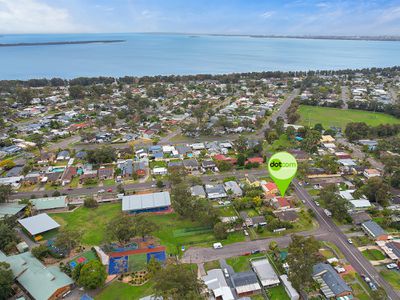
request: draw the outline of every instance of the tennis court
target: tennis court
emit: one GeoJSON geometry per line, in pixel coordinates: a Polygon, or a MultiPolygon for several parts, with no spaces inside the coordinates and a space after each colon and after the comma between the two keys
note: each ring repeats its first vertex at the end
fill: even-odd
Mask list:
{"type": "Polygon", "coordinates": [[[78,264],[84,264],[90,261],[94,260],[98,259],[97,258],[96,254],[93,251],[89,250],[91,251],[87,251],[73,258],[69,263],[69,266],[70,264],[71,268],[75,268],[78,264]]]}

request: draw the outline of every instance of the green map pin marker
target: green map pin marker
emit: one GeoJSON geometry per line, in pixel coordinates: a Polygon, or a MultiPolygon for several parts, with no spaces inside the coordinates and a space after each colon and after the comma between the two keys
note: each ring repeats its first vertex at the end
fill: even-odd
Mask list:
{"type": "Polygon", "coordinates": [[[295,175],[297,171],[297,162],[294,156],[289,153],[285,152],[280,152],[275,154],[269,159],[268,164],[268,170],[271,177],[277,185],[279,190],[282,197],[284,197],[286,191],[288,187],[295,175]]]}

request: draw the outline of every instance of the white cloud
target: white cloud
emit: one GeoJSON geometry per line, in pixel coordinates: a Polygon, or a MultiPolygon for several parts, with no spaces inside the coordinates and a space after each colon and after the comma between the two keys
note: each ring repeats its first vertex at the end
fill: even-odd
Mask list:
{"type": "Polygon", "coordinates": [[[273,16],[275,13],[274,11],[265,11],[265,12],[261,14],[261,17],[265,19],[267,19],[273,16]]]}
{"type": "Polygon", "coordinates": [[[68,11],[68,10],[51,6],[39,0],[0,0],[0,33],[47,33],[78,32],[87,31],[87,29],[76,24],[72,19],[68,11]]]}

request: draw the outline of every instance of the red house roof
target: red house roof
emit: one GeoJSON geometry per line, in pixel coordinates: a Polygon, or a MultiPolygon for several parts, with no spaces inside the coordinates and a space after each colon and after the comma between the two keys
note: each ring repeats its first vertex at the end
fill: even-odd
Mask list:
{"type": "Polygon", "coordinates": [[[273,182],[268,182],[264,184],[264,186],[267,190],[271,192],[272,191],[277,189],[277,185],[273,182]]]}
{"type": "Polygon", "coordinates": [[[263,158],[261,157],[251,157],[253,158],[248,158],[247,161],[247,163],[257,163],[262,164],[263,162],[263,158]]]}
{"type": "Polygon", "coordinates": [[[281,207],[287,207],[289,206],[290,208],[290,205],[286,198],[282,197],[278,197],[277,200],[280,208],[281,207]]]}

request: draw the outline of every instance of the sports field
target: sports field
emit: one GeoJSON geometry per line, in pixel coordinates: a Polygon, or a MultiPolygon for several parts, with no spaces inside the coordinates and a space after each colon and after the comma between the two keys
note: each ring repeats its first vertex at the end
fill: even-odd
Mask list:
{"type": "Polygon", "coordinates": [[[400,123],[400,119],[398,119],[390,115],[382,113],[377,113],[359,110],[355,110],[351,109],[346,110],[335,108],[320,107],[316,106],[300,105],[298,112],[301,117],[299,122],[302,125],[312,126],[320,122],[325,128],[334,127],[340,127],[344,129],[347,123],[352,122],[364,122],[369,125],[374,126],[381,124],[391,124],[400,123]]]}

